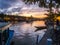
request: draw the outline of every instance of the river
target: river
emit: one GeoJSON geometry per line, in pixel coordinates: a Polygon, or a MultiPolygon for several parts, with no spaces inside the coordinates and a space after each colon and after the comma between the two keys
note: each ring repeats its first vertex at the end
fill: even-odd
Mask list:
{"type": "Polygon", "coordinates": [[[46,29],[35,32],[36,29],[38,29],[34,26],[46,26],[44,21],[34,21],[29,23],[23,22],[19,22],[15,24],[8,29],[13,30],[15,31],[13,41],[14,41],[14,45],[36,45],[37,35],[39,35],[39,36],[38,40],[39,38],[38,43],[40,41],[45,33],[46,29]]]}

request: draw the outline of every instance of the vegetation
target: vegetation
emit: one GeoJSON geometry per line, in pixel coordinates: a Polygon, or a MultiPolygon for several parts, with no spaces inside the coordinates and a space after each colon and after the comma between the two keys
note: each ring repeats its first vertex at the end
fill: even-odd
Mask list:
{"type": "MultiPolygon", "coordinates": [[[[48,27],[51,24],[52,21],[52,27],[54,27],[55,24],[55,20],[58,16],[60,16],[60,11],[59,11],[59,8],[60,8],[60,0],[49,0],[48,3],[47,0],[24,0],[24,1],[26,4],[32,4],[33,3],[35,4],[36,2],[39,2],[38,6],[39,5],[39,7],[49,8],[48,21],[47,23],[48,23],[48,27]],[[53,10],[55,10],[55,12],[53,10]],[[53,9],[54,8],[54,9],[53,9]]],[[[57,33],[54,33],[54,30],[53,33],[55,34],[53,35],[52,39],[54,40],[55,38],[59,40],[60,38],[55,37],[54,35],[57,35],[57,36],[60,35],[60,33],[59,34],[57,34],[58,32],[57,33]],[[53,38],[54,38],[54,39],[53,38]]],[[[52,34],[50,33],[51,36],[50,37],[52,36],[52,34]]],[[[59,43],[59,41],[58,42],[59,43]]],[[[56,31],[55,31],[56,32],[56,31]]],[[[57,45],[57,44],[56,45],[57,45]]]]}
{"type": "Polygon", "coordinates": [[[37,1],[39,7],[49,8],[49,10],[48,19],[53,21],[54,24],[54,20],[57,18],[54,18],[60,15],[59,7],[60,5],[60,0],[23,0],[26,4],[30,4],[34,3],[34,5],[37,1]],[[55,12],[53,12],[53,11],[55,8],[55,12]],[[53,7],[54,9],[52,9],[53,7]]]}

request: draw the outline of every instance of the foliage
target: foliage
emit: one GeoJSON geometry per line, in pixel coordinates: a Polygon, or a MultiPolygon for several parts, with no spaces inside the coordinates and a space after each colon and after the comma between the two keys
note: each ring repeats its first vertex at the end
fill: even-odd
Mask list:
{"type": "Polygon", "coordinates": [[[54,0],[56,3],[60,4],[60,0],[54,0]]]}
{"type": "MultiPolygon", "coordinates": [[[[54,2],[60,4],[60,0],[47,0],[49,1],[45,0],[23,0],[26,4],[29,3],[30,4],[34,3],[35,4],[37,2],[39,2],[38,6],[39,5],[41,7],[48,7],[48,5],[46,4],[48,4],[52,1],[56,1],[54,2]]],[[[52,4],[53,7],[55,4],[52,4]]]]}
{"type": "Polygon", "coordinates": [[[29,3],[30,4],[34,3],[35,5],[36,2],[40,4],[38,4],[40,8],[41,7],[46,7],[46,0],[23,0],[26,4],[29,3]]]}

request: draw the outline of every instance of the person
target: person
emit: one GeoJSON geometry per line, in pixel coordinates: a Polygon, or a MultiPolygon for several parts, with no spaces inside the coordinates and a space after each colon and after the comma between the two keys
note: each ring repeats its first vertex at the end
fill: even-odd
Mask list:
{"type": "Polygon", "coordinates": [[[54,34],[56,39],[54,40],[56,40],[56,44],[58,45],[59,44],[60,45],[60,33],[59,24],[59,20],[57,20],[56,23],[56,29],[54,30],[54,34]]]}
{"type": "Polygon", "coordinates": [[[56,23],[57,26],[59,26],[59,20],[57,20],[56,23]]]}

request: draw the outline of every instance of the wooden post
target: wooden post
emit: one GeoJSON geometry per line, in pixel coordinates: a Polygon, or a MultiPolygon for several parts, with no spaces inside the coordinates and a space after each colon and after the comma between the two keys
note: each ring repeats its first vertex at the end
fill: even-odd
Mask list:
{"type": "Polygon", "coordinates": [[[9,28],[7,29],[8,31],[8,38],[9,36],[9,28]]]}
{"type": "Polygon", "coordinates": [[[37,35],[36,45],[38,45],[38,41],[39,35],[37,35]]]}
{"type": "Polygon", "coordinates": [[[2,32],[0,32],[0,45],[2,45],[2,32]]]}

